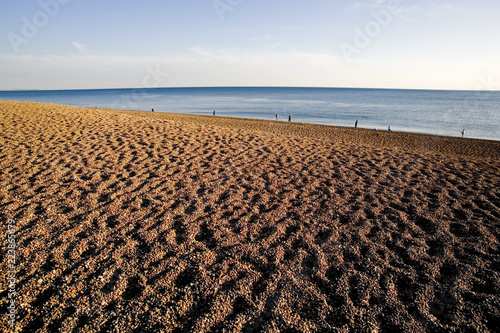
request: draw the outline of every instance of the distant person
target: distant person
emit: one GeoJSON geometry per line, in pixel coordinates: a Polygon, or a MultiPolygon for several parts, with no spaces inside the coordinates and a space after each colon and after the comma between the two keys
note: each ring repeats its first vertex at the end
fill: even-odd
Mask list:
{"type": "Polygon", "coordinates": [[[461,133],[463,139],[466,131],[464,128],[462,132],[461,133]]]}
{"type": "Polygon", "coordinates": [[[356,120],[355,123],[355,128],[359,127],[358,126],[358,120],[356,120]]]}
{"type": "Polygon", "coordinates": [[[213,111],[213,116],[217,115],[216,114],[216,111],[214,109],[213,111]]]}
{"type": "Polygon", "coordinates": [[[154,112],[154,108],[153,107],[152,112],[154,112]]]}
{"type": "Polygon", "coordinates": [[[278,114],[275,115],[276,121],[278,121],[278,114]]]}
{"type": "Polygon", "coordinates": [[[391,126],[389,124],[388,128],[388,131],[391,131],[391,126]]]}
{"type": "Polygon", "coordinates": [[[288,122],[291,122],[292,117],[291,114],[290,114],[288,118],[288,122]]]}

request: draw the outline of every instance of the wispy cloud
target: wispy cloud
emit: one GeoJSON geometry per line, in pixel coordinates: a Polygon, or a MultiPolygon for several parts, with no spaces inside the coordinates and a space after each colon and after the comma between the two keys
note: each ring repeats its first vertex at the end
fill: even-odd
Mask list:
{"type": "Polygon", "coordinates": [[[0,55],[0,89],[57,89],[106,88],[136,88],[156,86],[171,87],[215,86],[290,86],[359,87],[441,89],[475,89],[477,84],[477,69],[479,65],[488,69],[488,73],[493,73],[495,78],[500,77],[500,66],[495,58],[486,59],[479,64],[445,60],[433,62],[424,62],[418,57],[403,60],[359,58],[355,65],[346,65],[344,61],[329,54],[317,53],[265,50],[246,52],[234,49],[221,49],[217,50],[194,48],[197,52],[190,51],[160,56],[143,56],[139,57],[106,55],[101,56],[78,54],[67,56],[0,55]],[[160,76],[161,80],[155,81],[151,78],[160,76]]]}
{"type": "Polygon", "coordinates": [[[208,49],[202,46],[198,46],[200,45],[193,47],[189,48],[190,51],[198,55],[204,56],[207,57],[211,57],[212,55],[208,49]]]}
{"type": "Polygon", "coordinates": [[[251,40],[254,41],[263,41],[268,40],[274,37],[271,35],[264,35],[266,36],[252,38],[251,40]]]}
{"type": "Polygon", "coordinates": [[[15,82],[0,79],[0,89],[9,89],[13,85],[30,89],[39,89],[43,87],[54,89],[90,88],[137,87],[141,85],[149,67],[160,68],[170,76],[161,85],[168,86],[264,85],[289,85],[300,81],[300,85],[319,86],[332,85],[331,80],[335,67],[341,63],[338,58],[328,54],[284,51],[278,51],[272,48],[246,52],[236,49],[211,49],[197,45],[186,52],[159,56],[125,56],[80,54],[69,56],[36,56],[30,55],[14,56],[0,55],[0,77],[12,77],[9,71],[11,67],[22,68],[27,72],[18,71],[15,82]],[[45,82],[22,81],[34,68],[35,63],[40,77],[51,77],[51,87],[47,87],[45,82]]]}
{"type": "Polygon", "coordinates": [[[361,2],[356,2],[348,7],[344,10],[350,11],[354,10],[369,9],[378,8],[383,6],[387,6],[388,1],[386,0],[371,0],[367,1],[361,2]]]}
{"type": "Polygon", "coordinates": [[[385,9],[389,9],[392,11],[397,11],[397,16],[407,21],[413,21],[407,14],[416,12],[422,10],[420,6],[412,4],[412,5],[407,4],[406,1],[374,0],[367,0],[369,1],[357,2],[345,8],[345,11],[375,11],[385,9]]]}
{"type": "Polygon", "coordinates": [[[273,50],[277,48],[281,45],[281,42],[277,41],[279,42],[276,42],[265,47],[265,50],[273,50]]]}
{"type": "Polygon", "coordinates": [[[460,7],[454,4],[444,4],[440,5],[434,5],[433,8],[429,9],[427,12],[427,16],[431,18],[436,18],[444,16],[452,12],[454,12],[461,11],[465,9],[464,7],[460,7]]]}
{"type": "Polygon", "coordinates": [[[390,6],[396,6],[399,12],[398,16],[405,20],[413,22],[422,16],[433,19],[442,17],[454,12],[465,10],[467,8],[451,3],[438,4],[432,3],[421,3],[417,4],[403,0],[392,2],[388,0],[369,0],[365,1],[357,2],[345,8],[346,11],[369,10],[375,10],[390,6]]]}
{"type": "Polygon", "coordinates": [[[86,45],[78,42],[72,42],[72,45],[76,48],[77,48],[80,53],[88,53],[89,50],[88,49],[86,45]]]}
{"type": "Polygon", "coordinates": [[[279,47],[282,43],[280,39],[271,35],[267,35],[250,39],[254,42],[258,43],[262,43],[263,47],[263,49],[267,51],[274,50],[279,47]]]}

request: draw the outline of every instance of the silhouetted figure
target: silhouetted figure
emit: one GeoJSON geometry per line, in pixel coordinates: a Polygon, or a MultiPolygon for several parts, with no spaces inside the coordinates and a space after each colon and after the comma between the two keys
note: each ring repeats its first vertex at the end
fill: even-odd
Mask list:
{"type": "Polygon", "coordinates": [[[213,116],[217,115],[216,114],[216,111],[214,109],[213,111],[213,116]]]}
{"type": "Polygon", "coordinates": [[[464,128],[462,132],[461,131],[462,137],[463,139],[466,131],[464,128]]]}
{"type": "Polygon", "coordinates": [[[391,131],[391,126],[389,124],[388,128],[388,131],[391,131]]]}
{"type": "Polygon", "coordinates": [[[291,114],[290,114],[288,118],[288,122],[291,122],[292,117],[291,114]]]}
{"type": "Polygon", "coordinates": [[[152,112],[154,112],[154,108],[153,107],[152,112]]]}
{"type": "Polygon", "coordinates": [[[358,120],[356,120],[355,123],[355,128],[357,128],[358,124],[358,120]]]}
{"type": "Polygon", "coordinates": [[[278,114],[276,114],[275,117],[278,122],[278,114]]]}

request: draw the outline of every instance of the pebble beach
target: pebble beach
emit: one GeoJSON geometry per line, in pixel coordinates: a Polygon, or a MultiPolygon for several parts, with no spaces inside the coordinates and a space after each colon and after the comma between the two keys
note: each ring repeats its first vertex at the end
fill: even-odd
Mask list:
{"type": "MultiPolygon", "coordinates": [[[[0,307],[3,314],[14,298],[16,317],[14,329],[25,332],[496,332],[500,325],[500,142],[276,121],[88,108],[29,102],[0,101],[0,213],[3,235],[7,235],[7,220],[15,221],[15,296],[9,297],[8,237],[2,237],[0,307]]],[[[1,316],[0,331],[13,330],[7,316],[1,316]]]]}

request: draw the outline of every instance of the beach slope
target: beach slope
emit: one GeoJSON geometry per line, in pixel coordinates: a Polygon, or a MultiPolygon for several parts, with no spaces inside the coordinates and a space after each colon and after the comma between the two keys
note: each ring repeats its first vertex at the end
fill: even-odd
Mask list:
{"type": "MultiPolygon", "coordinates": [[[[500,323],[500,142],[268,121],[83,108],[37,103],[0,101],[0,217],[2,232],[0,308],[4,314],[12,301],[15,306],[17,328],[25,331],[54,332],[92,331],[149,332],[348,332],[445,332],[462,331],[495,332],[500,323]],[[7,224],[15,225],[15,263],[9,262],[10,231],[7,224]]],[[[0,317],[1,331],[10,329],[9,316],[0,317]]]]}

